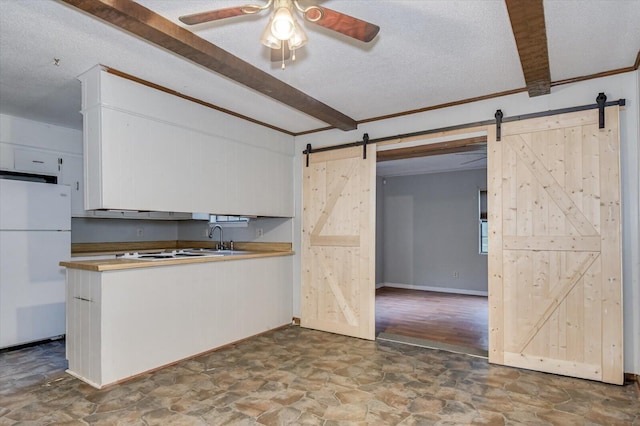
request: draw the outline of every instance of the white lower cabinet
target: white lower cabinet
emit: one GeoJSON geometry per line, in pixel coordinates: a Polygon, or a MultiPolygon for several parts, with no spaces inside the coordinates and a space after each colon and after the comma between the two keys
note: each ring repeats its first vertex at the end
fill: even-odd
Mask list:
{"type": "Polygon", "coordinates": [[[67,269],[67,335],[66,339],[69,373],[98,388],[290,323],[292,316],[292,256],[274,257],[153,267],[102,272],[73,269],[67,269]]]}

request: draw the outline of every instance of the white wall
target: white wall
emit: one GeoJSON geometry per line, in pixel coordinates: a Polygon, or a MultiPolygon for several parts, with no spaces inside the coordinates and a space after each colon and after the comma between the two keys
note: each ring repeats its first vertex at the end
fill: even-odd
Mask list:
{"type": "MultiPolygon", "coordinates": [[[[0,114],[0,143],[5,143],[25,146],[33,148],[46,149],[60,152],[76,154],[82,154],[82,131],[44,123],[4,114],[0,114]]],[[[4,164],[5,158],[0,163],[4,164]]]]}
{"type": "Polygon", "coordinates": [[[640,374],[640,296],[640,224],[639,211],[640,187],[638,141],[640,137],[638,101],[640,97],[640,78],[637,71],[554,87],[549,95],[529,98],[527,92],[391,119],[362,124],[357,130],[347,132],[332,130],[296,137],[296,154],[298,167],[294,174],[294,189],[296,193],[296,215],[294,229],[294,249],[297,253],[294,262],[294,286],[293,290],[294,316],[300,316],[300,280],[301,210],[302,152],[309,142],[314,148],[361,140],[363,133],[368,133],[371,139],[492,119],[497,109],[501,109],[506,117],[523,114],[595,103],[595,99],[599,92],[605,92],[609,100],[626,98],[627,104],[621,114],[621,155],[623,218],[623,269],[625,340],[625,371],[640,374]]]}
{"type": "Polygon", "coordinates": [[[385,286],[479,295],[487,295],[488,280],[487,255],[479,253],[479,191],[486,188],[486,169],[455,172],[423,174],[411,176],[387,177],[383,195],[383,214],[376,219],[377,223],[383,222],[383,273],[385,286]]]}

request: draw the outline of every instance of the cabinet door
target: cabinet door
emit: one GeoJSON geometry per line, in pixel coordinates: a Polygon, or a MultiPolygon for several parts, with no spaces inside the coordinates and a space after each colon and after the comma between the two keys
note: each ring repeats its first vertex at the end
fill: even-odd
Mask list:
{"type": "Polygon", "coordinates": [[[16,148],[14,151],[14,167],[16,171],[50,175],[57,175],[59,171],[59,156],[55,153],[44,151],[28,149],[20,149],[16,148]]]}
{"type": "Polygon", "coordinates": [[[174,211],[201,212],[236,215],[293,216],[293,164],[289,156],[206,133],[194,131],[173,124],[126,112],[102,108],[102,121],[91,119],[90,114],[86,114],[85,126],[99,126],[99,131],[86,131],[85,152],[89,164],[87,206],[93,209],[117,209],[169,212],[174,211]],[[92,173],[93,164],[100,174],[92,173]]]}
{"type": "Polygon", "coordinates": [[[70,186],[71,191],[71,213],[72,217],[81,217],[89,215],[84,208],[84,189],[83,166],[83,156],[63,154],[61,168],[59,183],[70,186]]]}

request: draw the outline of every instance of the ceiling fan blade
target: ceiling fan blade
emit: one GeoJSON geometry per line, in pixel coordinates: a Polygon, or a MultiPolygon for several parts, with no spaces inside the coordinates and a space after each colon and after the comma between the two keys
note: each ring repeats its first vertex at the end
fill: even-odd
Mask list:
{"type": "Polygon", "coordinates": [[[238,7],[234,7],[198,13],[182,16],[177,18],[182,22],[188,25],[193,25],[212,21],[219,20],[240,15],[247,14],[247,10],[246,6],[242,6],[238,7]]]}
{"type": "Polygon", "coordinates": [[[282,52],[282,47],[277,49],[270,49],[271,51],[271,61],[274,62],[280,62],[284,60],[288,60],[291,56],[291,52],[289,48],[287,43],[282,43],[283,46],[284,44],[284,57],[283,59],[282,52]]]}
{"type": "Polygon", "coordinates": [[[305,19],[308,21],[364,42],[369,42],[376,36],[380,29],[380,27],[376,25],[330,9],[318,6],[314,6],[307,9],[304,14],[305,19]]]}

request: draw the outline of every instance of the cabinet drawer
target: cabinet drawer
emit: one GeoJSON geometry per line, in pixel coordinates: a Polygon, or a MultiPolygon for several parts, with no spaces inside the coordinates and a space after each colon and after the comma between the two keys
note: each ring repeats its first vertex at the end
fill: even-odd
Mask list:
{"type": "Polygon", "coordinates": [[[57,175],[59,170],[59,156],[53,153],[32,150],[20,149],[14,149],[14,169],[17,171],[29,172],[41,174],[53,175],[57,175]]]}

